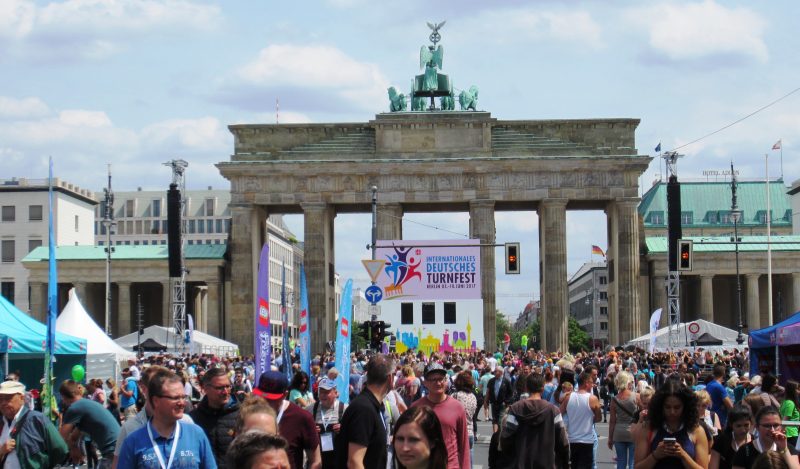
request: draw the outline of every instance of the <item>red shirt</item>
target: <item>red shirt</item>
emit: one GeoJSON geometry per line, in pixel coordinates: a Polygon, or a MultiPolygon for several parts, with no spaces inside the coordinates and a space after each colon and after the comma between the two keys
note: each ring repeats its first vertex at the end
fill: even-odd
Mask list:
{"type": "Polygon", "coordinates": [[[447,469],[470,469],[469,438],[465,411],[463,405],[451,396],[447,396],[444,401],[437,403],[430,401],[426,396],[413,403],[411,407],[424,406],[431,408],[439,419],[448,456],[447,469]]]}

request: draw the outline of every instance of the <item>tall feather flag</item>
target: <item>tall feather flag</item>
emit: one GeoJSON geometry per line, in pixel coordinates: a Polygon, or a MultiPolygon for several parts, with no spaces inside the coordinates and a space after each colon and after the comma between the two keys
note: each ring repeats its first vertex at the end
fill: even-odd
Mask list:
{"type": "Polygon", "coordinates": [[[605,253],[604,252],[600,247],[596,245],[592,245],[592,254],[595,255],[599,255],[605,257],[605,253]]]}
{"type": "Polygon", "coordinates": [[[283,333],[282,360],[284,371],[288,381],[291,382],[293,374],[290,350],[291,348],[289,339],[288,324],[288,314],[286,302],[286,289],[285,276],[286,274],[285,263],[282,264],[281,305],[281,317],[283,333]]]}
{"type": "Polygon", "coordinates": [[[352,325],[352,279],[348,279],[342,292],[336,338],[335,352],[336,354],[335,366],[340,371],[336,379],[337,390],[339,394],[339,400],[343,403],[349,403],[350,352],[352,325]]]}
{"type": "Polygon", "coordinates": [[[54,391],[54,363],[55,359],[58,289],[57,267],[56,260],[56,246],[53,223],[53,163],[51,157],[49,161],[48,200],[49,217],[48,221],[49,253],[48,297],[47,318],[46,322],[47,328],[47,333],[45,346],[44,379],[42,402],[44,415],[53,421],[56,419],[54,391]]]}
{"type": "Polygon", "coordinates": [[[659,326],[662,312],[662,308],[659,308],[653,312],[650,319],[650,337],[649,352],[652,353],[655,349],[656,342],[657,336],[656,336],[659,326]]]}
{"type": "Polygon", "coordinates": [[[255,362],[255,379],[258,380],[263,373],[270,370],[272,349],[271,342],[271,327],[269,305],[269,246],[266,242],[261,250],[257,281],[257,295],[255,309],[255,325],[254,340],[255,362]]]}
{"type": "Polygon", "coordinates": [[[300,352],[301,369],[311,377],[310,330],[309,326],[308,296],[304,266],[302,263],[300,269],[300,301],[299,328],[300,352]]]}

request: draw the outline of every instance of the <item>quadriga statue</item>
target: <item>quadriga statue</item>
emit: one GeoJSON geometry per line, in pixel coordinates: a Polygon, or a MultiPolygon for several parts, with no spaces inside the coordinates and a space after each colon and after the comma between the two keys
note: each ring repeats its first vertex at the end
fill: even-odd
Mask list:
{"type": "Polygon", "coordinates": [[[390,112],[394,112],[405,111],[407,107],[406,99],[404,94],[398,93],[394,86],[388,88],[388,94],[390,101],[390,112]]]}
{"type": "Polygon", "coordinates": [[[476,111],[476,107],[477,103],[479,90],[477,86],[473,85],[467,90],[463,90],[459,95],[459,101],[460,107],[462,111],[470,109],[476,111]]]}

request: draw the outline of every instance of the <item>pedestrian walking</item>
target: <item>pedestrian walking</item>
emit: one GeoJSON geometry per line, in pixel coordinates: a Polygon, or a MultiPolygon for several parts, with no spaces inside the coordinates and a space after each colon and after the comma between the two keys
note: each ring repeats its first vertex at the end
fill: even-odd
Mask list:
{"type": "Polygon", "coordinates": [[[239,410],[239,404],[231,395],[232,385],[228,373],[221,368],[212,368],[205,375],[201,384],[205,395],[196,408],[191,411],[189,415],[196,424],[201,427],[207,436],[216,460],[217,466],[222,469],[226,467],[226,455],[229,447],[234,438],[234,430],[239,410]]]}
{"type": "Polygon", "coordinates": [[[572,469],[592,469],[595,463],[594,448],[597,438],[594,428],[594,423],[601,421],[602,417],[599,399],[591,393],[594,385],[594,379],[591,371],[581,373],[577,391],[567,393],[562,400],[560,409],[562,414],[567,414],[567,427],[570,446],[570,457],[572,469]]]}

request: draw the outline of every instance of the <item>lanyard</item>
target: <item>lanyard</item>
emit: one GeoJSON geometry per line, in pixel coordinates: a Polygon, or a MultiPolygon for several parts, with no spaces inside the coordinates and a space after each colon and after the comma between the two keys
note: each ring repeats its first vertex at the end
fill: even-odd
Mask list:
{"type": "Polygon", "coordinates": [[[322,409],[320,404],[321,415],[320,416],[321,422],[323,426],[323,431],[327,431],[328,424],[327,422],[332,422],[338,415],[338,407],[339,403],[338,399],[334,401],[334,406],[328,410],[333,410],[335,416],[330,418],[326,422],[325,413],[326,413],[325,409],[322,409]]]}
{"type": "Polygon", "coordinates": [[[164,460],[159,448],[154,439],[153,434],[151,428],[151,424],[149,421],[147,424],[148,435],[161,468],[164,469],[168,469],[171,467],[178,444],[178,440],[180,435],[180,422],[176,422],[176,428],[174,434],[172,446],[167,464],[165,466],[164,460]]]}
{"type": "Polygon", "coordinates": [[[277,416],[276,421],[277,424],[280,424],[280,422],[284,413],[284,412],[289,405],[289,401],[283,401],[281,409],[277,416]]]}

